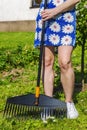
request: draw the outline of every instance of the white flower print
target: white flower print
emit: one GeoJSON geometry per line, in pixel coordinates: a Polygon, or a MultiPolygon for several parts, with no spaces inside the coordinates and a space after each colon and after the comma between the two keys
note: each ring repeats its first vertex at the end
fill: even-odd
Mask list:
{"type": "Polygon", "coordinates": [[[50,29],[54,32],[59,32],[61,28],[60,29],[60,25],[56,22],[55,21],[52,25],[51,23],[50,29]]]}
{"type": "Polygon", "coordinates": [[[41,13],[44,9],[44,8],[45,7],[40,8],[39,13],[41,17],[41,13]]]}
{"type": "Polygon", "coordinates": [[[64,26],[63,26],[62,30],[63,32],[68,34],[73,32],[74,31],[74,27],[72,25],[68,24],[64,26]]]}
{"type": "Polygon", "coordinates": [[[45,42],[47,39],[47,34],[45,34],[45,42]]]}
{"type": "Polygon", "coordinates": [[[61,40],[62,45],[70,45],[72,42],[72,37],[68,35],[64,36],[61,40]]]}
{"type": "MultiPolygon", "coordinates": [[[[37,37],[38,36],[39,41],[41,41],[42,31],[41,31],[35,36],[37,37]]],[[[47,35],[45,33],[44,38],[46,42],[47,39],[47,35]]]]}
{"type": "Polygon", "coordinates": [[[37,31],[35,34],[35,41],[37,38],[37,31]]]}
{"type": "Polygon", "coordinates": [[[39,20],[38,23],[39,28],[42,28],[42,20],[39,20]]]}
{"type": "Polygon", "coordinates": [[[40,42],[41,40],[41,36],[42,32],[41,30],[38,34],[38,38],[40,42]]]}
{"type": "Polygon", "coordinates": [[[60,40],[60,37],[58,35],[52,34],[49,36],[49,41],[54,45],[58,44],[60,40]]]}
{"type": "Polygon", "coordinates": [[[65,13],[63,17],[65,21],[65,22],[69,22],[70,23],[74,21],[74,18],[72,14],[70,13],[65,13]]]}
{"type": "Polygon", "coordinates": [[[63,0],[53,0],[52,3],[56,6],[57,6],[63,3],[65,1],[63,0]]]}

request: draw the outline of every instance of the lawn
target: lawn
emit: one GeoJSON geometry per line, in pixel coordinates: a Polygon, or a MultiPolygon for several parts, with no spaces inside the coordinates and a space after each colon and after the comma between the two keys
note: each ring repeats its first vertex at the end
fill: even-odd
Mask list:
{"type": "MultiPolygon", "coordinates": [[[[39,50],[34,48],[33,46],[34,38],[34,33],[26,32],[15,32],[13,33],[0,33],[0,130],[49,130],[87,130],[87,91],[82,92],[79,88],[78,90],[74,92],[74,101],[79,112],[79,116],[78,119],[70,120],[65,117],[61,119],[62,118],[58,118],[57,117],[56,122],[52,122],[49,120],[47,124],[43,124],[43,122],[39,119],[33,119],[29,118],[25,120],[24,118],[20,120],[16,118],[11,118],[7,119],[3,116],[3,112],[5,105],[7,97],[9,97],[19,95],[26,94],[30,92],[35,93],[35,91],[37,76],[38,60],[39,50]]],[[[72,56],[72,60],[76,75],[76,82],[80,83],[81,81],[81,72],[80,74],[81,68],[81,47],[77,46],[74,51],[72,56]]],[[[57,64],[57,60],[55,57],[55,72],[58,76],[55,77],[55,87],[58,87],[59,77],[59,67],[57,64]]],[[[64,100],[64,95],[62,91],[56,91],[54,96],[60,100],[64,100]]],[[[85,52],[85,83],[87,83],[87,49],[85,52]]],[[[41,93],[43,93],[43,87],[41,82],[41,93]]],[[[54,56],[57,57],[57,55],[54,56]]]]}

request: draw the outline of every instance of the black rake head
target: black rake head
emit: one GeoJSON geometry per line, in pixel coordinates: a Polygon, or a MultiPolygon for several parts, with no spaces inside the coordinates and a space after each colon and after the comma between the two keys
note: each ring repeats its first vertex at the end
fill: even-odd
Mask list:
{"type": "Polygon", "coordinates": [[[35,106],[35,94],[26,94],[28,95],[17,96],[9,98],[7,100],[4,111],[4,116],[9,117],[23,117],[23,116],[25,117],[36,118],[40,117],[41,113],[42,112],[46,110],[47,109],[49,114],[52,116],[58,117],[62,117],[66,116],[66,103],[57,99],[47,96],[40,94],[39,101],[39,105],[37,106],[35,106]]]}

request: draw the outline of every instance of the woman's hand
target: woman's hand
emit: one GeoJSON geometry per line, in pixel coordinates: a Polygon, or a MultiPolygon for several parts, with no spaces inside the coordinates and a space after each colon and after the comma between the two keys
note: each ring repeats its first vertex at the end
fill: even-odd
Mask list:
{"type": "Polygon", "coordinates": [[[64,2],[63,3],[56,7],[51,9],[47,9],[43,10],[41,14],[42,14],[42,21],[45,21],[54,17],[55,15],[60,14],[69,10],[73,8],[71,7],[73,7],[81,0],[68,0],[64,2]]]}
{"type": "Polygon", "coordinates": [[[45,21],[54,17],[57,13],[55,8],[51,9],[46,9],[41,12],[42,17],[42,21],[45,21]]]}

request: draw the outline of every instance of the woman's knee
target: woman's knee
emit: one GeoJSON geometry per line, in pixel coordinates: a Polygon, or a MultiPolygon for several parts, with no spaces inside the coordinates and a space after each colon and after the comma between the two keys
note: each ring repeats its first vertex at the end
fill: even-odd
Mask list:
{"type": "Polygon", "coordinates": [[[44,47],[43,52],[43,66],[46,67],[50,67],[51,66],[52,68],[54,61],[54,47],[48,46],[46,47],[44,47]]]}
{"type": "Polygon", "coordinates": [[[50,67],[51,66],[52,67],[53,66],[54,58],[52,57],[45,56],[45,58],[43,60],[43,65],[46,67],[50,67]]]}
{"type": "Polygon", "coordinates": [[[67,71],[70,67],[71,69],[71,60],[65,60],[61,59],[63,60],[59,61],[59,64],[61,71],[67,71]]]}

